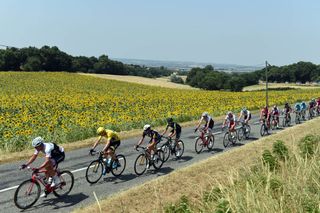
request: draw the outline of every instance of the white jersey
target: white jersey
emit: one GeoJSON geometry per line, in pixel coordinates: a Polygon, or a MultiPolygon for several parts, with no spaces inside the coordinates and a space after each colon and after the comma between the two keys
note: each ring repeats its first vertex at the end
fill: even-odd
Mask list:
{"type": "MultiPolygon", "coordinates": [[[[44,151],[40,151],[43,152],[45,155],[45,157],[49,157],[49,158],[51,157],[51,153],[54,149],[54,144],[52,143],[43,143],[44,147],[44,151]]],[[[59,146],[59,150],[62,152],[64,152],[64,151],[63,147],[59,146]]],[[[39,151],[37,150],[35,150],[34,154],[37,155],[39,154],[39,151]]]]}
{"type": "Polygon", "coordinates": [[[235,122],[236,120],[236,118],[234,114],[233,113],[232,117],[229,117],[228,114],[225,118],[225,120],[227,120],[229,122],[235,122]]]}

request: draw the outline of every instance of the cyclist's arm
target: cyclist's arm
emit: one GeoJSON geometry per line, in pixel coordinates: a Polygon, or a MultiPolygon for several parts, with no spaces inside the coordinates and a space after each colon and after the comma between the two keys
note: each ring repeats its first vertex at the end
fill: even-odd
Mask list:
{"type": "Polygon", "coordinates": [[[102,137],[99,137],[99,138],[95,143],[92,148],[94,150],[98,144],[101,140],[102,137]]]}
{"type": "Polygon", "coordinates": [[[138,146],[140,146],[144,140],[144,137],[142,137],[139,141],[137,145],[138,146]]]}
{"type": "Polygon", "coordinates": [[[37,154],[33,154],[32,156],[26,164],[26,166],[27,166],[33,163],[35,159],[36,159],[38,155],[37,154]]]}
{"type": "Polygon", "coordinates": [[[39,166],[38,169],[40,170],[46,167],[47,165],[47,163],[48,165],[50,161],[50,157],[46,157],[45,159],[46,159],[44,163],[39,166]]]}
{"type": "Polygon", "coordinates": [[[201,118],[198,123],[197,127],[195,128],[198,129],[199,128],[203,120],[203,118],[201,118]]]}
{"type": "Polygon", "coordinates": [[[107,142],[102,151],[105,152],[108,147],[109,147],[110,143],[110,139],[108,137],[107,142]]]}
{"type": "Polygon", "coordinates": [[[222,125],[223,128],[226,124],[227,120],[225,119],[222,125]]]}
{"type": "Polygon", "coordinates": [[[166,133],[168,129],[168,124],[167,126],[163,133],[162,134],[162,135],[166,135],[164,134],[166,133]]]}

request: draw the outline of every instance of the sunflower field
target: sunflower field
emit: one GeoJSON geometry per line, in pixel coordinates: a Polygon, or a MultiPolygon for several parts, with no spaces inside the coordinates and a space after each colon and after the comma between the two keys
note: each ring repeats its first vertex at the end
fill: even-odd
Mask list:
{"type": "MultiPolygon", "coordinates": [[[[221,115],[230,110],[238,111],[244,106],[251,110],[260,108],[265,102],[265,92],[232,92],[212,91],[190,90],[163,88],[103,79],[70,73],[0,72],[0,149],[6,151],[20,151],[30,146],[30,140],[36,136],[41,136],[48,140],[64,143],[88,138],[94,136],[97,126],[103,126],[118,131],[140,128],[147,122],[155,126],[164,124],[166,117],[171,116],[180,122],[198,118],[203,111],[207,111],[212,115],[221,115]]],[[[287,101],[305,100],[320,96],[320,90],[314,89],[310,90],[269,91],[269,98],[270,104],[282,104],[287,101]]]]}

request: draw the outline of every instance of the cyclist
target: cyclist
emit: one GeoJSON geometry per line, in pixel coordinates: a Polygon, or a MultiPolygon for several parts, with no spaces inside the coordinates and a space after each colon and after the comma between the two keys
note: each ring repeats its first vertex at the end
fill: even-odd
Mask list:
{"type": "Polygon", "coordinates": [[[203,120],[204,121],[206,122],[204,126],[203,127],[203,128],[206,134],[207,132],[209,136],[209,138],[212,134],[212,130],[214,126],[214,121],[212,117],[210,116],[209,115],[207,112],[203,112],[201,117],[195,130],[195,132],[197,131],[200,126],[203,120]]]}
{"type": "Polygon", "coordinates": [[[248,111],[246,107],[243,107],[240,113],[239,118],[239,122],[243,115],[244,119],[245,124],[249,125],[248,124],[249,120],[251,120],[251,112],[249,110],[248,111]]]}
{"type": "Polygon", "coordinates": [[[305,102],[303,101],[300,105],[302,118],[305,120],[305,116],[307,108],[307,106],[305,102]]]}
{"type": "Polygon", "coordinates": [[[268,109],[268,106],[266,106],[262,108],[260,112],[260,119],[261,121],[265,120],[267,124],[267,127],[270,128],[270,113],[268,109]]]}
{"type": "Polygon", "coordinates": [[[313,111],[316,106],[316,102],[315,99],[311,99],[311,101],[309,103],[309,111],[310,115],[314,116],[313,115],[313,111]]]}
{"type": "Polygon", "coordinates": [[[236,130],[235,131],[236,123],[236,118],[234,114],[230,111],[229,111],[226,116],[224,122],[222,126],[223,129],[226,125],[228,123],[229,132],[235,132],[236,130]]]}
{"type": "Polygon", "coordinates": [[[285,114],[285,118],[291,119],[291,115],[290,114],[292,111],[292,109],[288,102],[286,102],[283,110],[284,114],[285,114]]]}
{"type": "MultiPolygon", "coordinates": [[[[26,164],[21,165],[20,168],[23,169],[32,164],[37,157],[40,151],[41,152],[45,154],[45,162],[44,162],[36,169],[37,171],[41,170],[45,171],[45,174],[49,184],[51,184],[51,187],[54,187],[60,184],[60,179],[57,174],[55,168],[57,168],[59,163],[63,161],[64,161],[65,155],[63,147],[59,146],[54,143],[45,142],[43,138],[39,136],[39,137],[34,138],[32,141],[32,145],[35,149],[35,151],[33,155],[26,164]]],[[[45,193],[42,197],[47,195],[45,193]]]]}
{"type": "Polygon", "coordinates": [[[135,149],[141,145],[144,140],[145,136],[147,136],[151,138],[147,147],[147,149],[150,155],[151,155],[151,159],[153,159],[153,156],[156,151],[156,146],[161,140],[161,136],[157,131],[153,130],[152,131],[151,125],[147,124],[143,127],[143,133],[142,137],[139,141],[137,145],[135,145],[135,149]]]}
{"type": "Polygon", "coordinates": [[[164,135],[166,133],[169,127],[171,128],[170,135],[169,133],[168,137],[172,137],[171,138],[175,136],[175,146],[176,146],[179,139],[180,139],[181,133],[181,127],[178,123],[174,122],[173,123],[173,119],[171,117],[167,119],[167,125],[165,131],[161,134],[164,135]]]}
{"type": "Polygon", "coordinates": [[[279,110],[277,106],[278,105],[274,105],[274,106],[271,112],[271,117],[272,115],[273,119],[275,119],[277,123],[276,127],[279,128],[279,114],[280,116],[279,110]]]}
{"type": "MultiPolygon", "coordinates": [[[[111,164],[111,160],[114,162],[116,162],[115,154],[115,150],[120,146],[121,141],[119,135],[114,131],[107,129],[103,128],[105,127],[100,127],[97,129],[97,133],[99,136],[98,140],[94,143],[93,147],[90,149],[90,153],[94,152],[94,150],[100,141],[104,138],[106,138],[107,139],[106,144],[102,150],[103,153],[105,157],[111,156],[107,159],[107,165],[109,165],[111,164]]],[[[120,165],[114,164],[111,166],[116,167],[120,165]]],[[[103,172],[105,175],[106,171],[106,167],[103,168],[105,169],[103,172]]]]}
{"type": "Polygon", "coordinates": [[[318,110],[316,110],[319,115],[320,113],[320,97],[318,97],[318,99],[316,101],[316,109],[318,110]]]}

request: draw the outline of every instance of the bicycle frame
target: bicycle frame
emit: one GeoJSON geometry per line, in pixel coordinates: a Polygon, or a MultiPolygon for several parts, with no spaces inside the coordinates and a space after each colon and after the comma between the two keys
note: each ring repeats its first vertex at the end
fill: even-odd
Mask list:
{"type": "Polygon", "coordinates": [[[207,146],[208,144],[209,138],[208,136],[206,140],[205,138],[207,133],[206,134],[204,130],[199,130],[200,133],[199,138],[201,138],[201,140],[202,140],[204,145],[207,146]]]}

